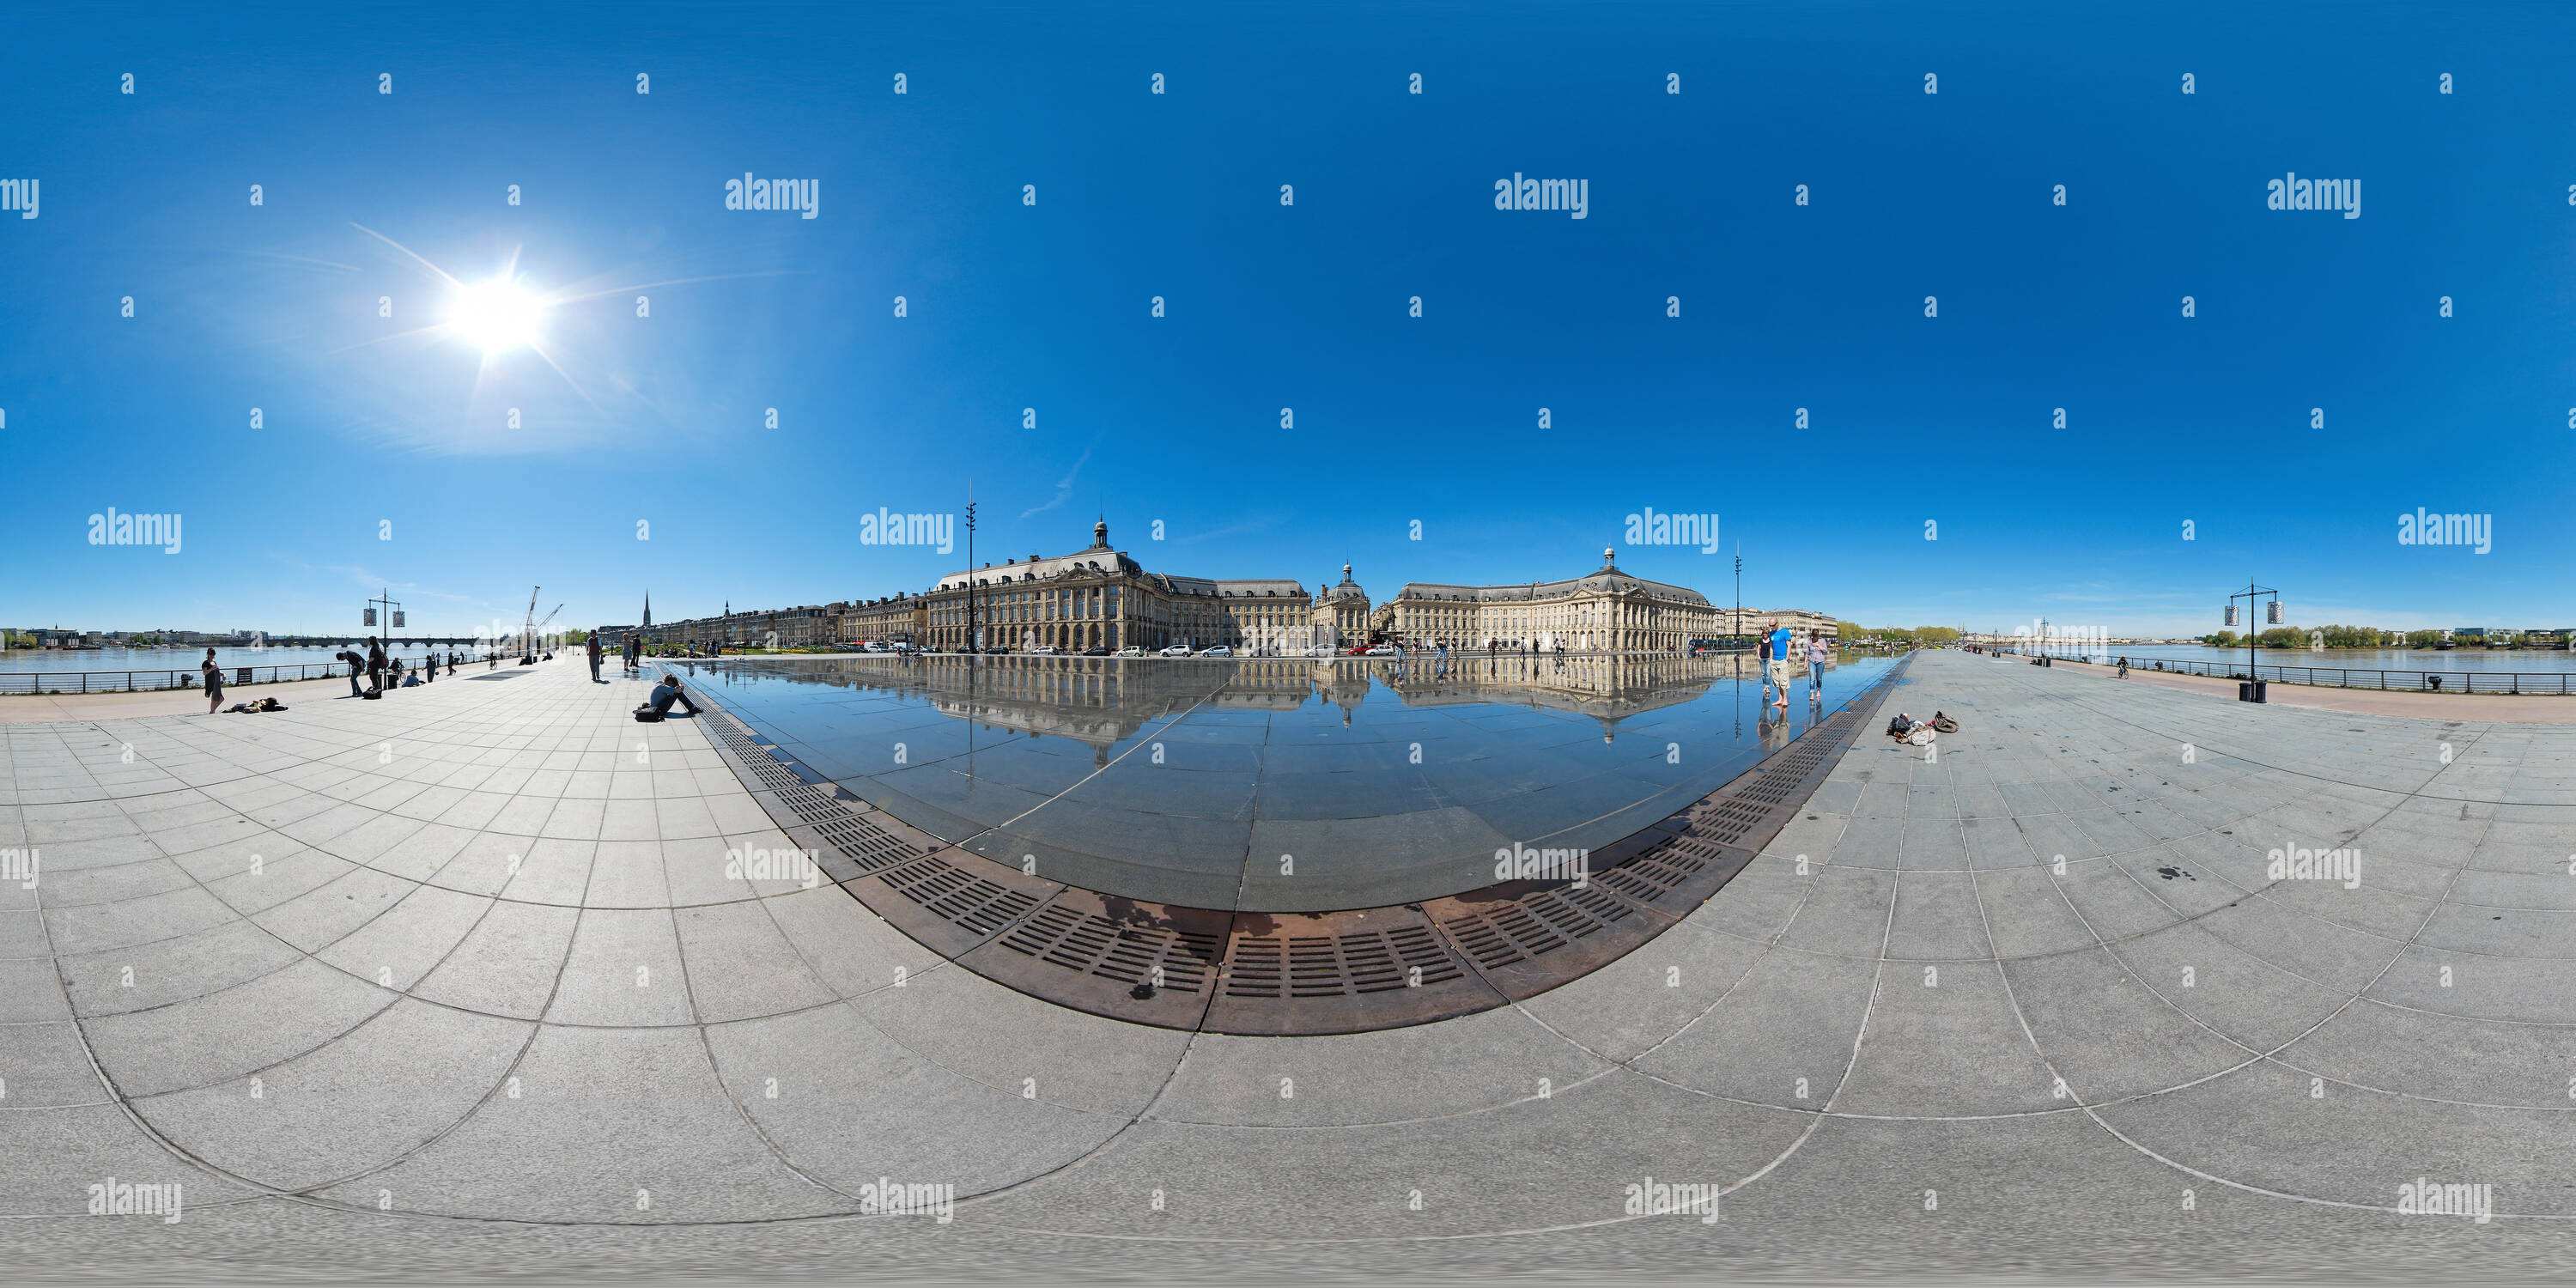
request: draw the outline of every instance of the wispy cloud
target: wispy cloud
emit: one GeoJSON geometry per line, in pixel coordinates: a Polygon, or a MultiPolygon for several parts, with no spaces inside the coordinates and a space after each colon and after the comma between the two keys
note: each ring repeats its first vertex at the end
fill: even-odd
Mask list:
{"type": "Polygon", "coordinates": [[[1080,470],[1093,453],[1093,448],[1087,447],[1064,477],[1057,482],[1055,496],[1045,503],[1021,513],[1020,518],[1024,519],[1060,507],[1072,496],[1076,479],[1080,470]]]}
{"type": "Polygon", "coordinates": [[[273,559],[308,573],[345,573],[351,585],[368,590],[400,590],[410,594],[488,607],[489,601],[474,596],[432,589],[415,582],[397,581],[362,566],[337,564],[315,565],[272,551],[273,559]]]}
{"type": "Polygon", "coordinates": [[[1273,526],[1273,520],[1262,518],[1224,526],[1175,538],[1170,544],[1183,546],[1220,538],[1265,530],[1273,526]]]}

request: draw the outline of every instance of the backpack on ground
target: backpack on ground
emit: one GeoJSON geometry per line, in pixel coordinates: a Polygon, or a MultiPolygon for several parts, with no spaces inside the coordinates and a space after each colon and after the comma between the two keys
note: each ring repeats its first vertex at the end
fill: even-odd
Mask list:
{"type": "Polygon", "coordinates": [[[665,713],[655,710],[648,705],[637,707],[633,713],[635,721],[645,723],[655,723],[662,722],[665,718],[665,713]]]}

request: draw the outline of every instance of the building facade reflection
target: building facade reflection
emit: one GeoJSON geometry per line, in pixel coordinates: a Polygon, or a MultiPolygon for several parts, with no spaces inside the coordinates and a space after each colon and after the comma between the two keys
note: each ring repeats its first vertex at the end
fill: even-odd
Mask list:
{"type": "Polygon", "coordinates": [[[914,657],[855,656],[766,661],[748,664],[762,679],[873,691],[915,699],[943,716],[997,730],[1083,742],[1102,756],[1146,727],[1195,711],[1289,712],[1313,704],[1339,708],[1345,726],[1370,700],[1409,707],[1508,705],[1583,715],[1597,721],[1607,742],[1623,719],[1693,701],[1719,682],[1756,680],[1755,664],[1740,655],[1699,656],[1601,655],[1380,659],[1250,658],[1233,660],[1020,656],[994,658],[933,654],[914,657]]]}

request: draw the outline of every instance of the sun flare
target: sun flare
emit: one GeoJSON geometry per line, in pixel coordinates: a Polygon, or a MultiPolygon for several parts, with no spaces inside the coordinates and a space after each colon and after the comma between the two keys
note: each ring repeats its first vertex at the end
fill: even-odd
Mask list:
{"type": "Polygon", "coordinates": [[[518,283],[505,277],[466,286],[459,289],[449,322],[458,333],[490,355],[535,341],[543,303],[518,283]]]}

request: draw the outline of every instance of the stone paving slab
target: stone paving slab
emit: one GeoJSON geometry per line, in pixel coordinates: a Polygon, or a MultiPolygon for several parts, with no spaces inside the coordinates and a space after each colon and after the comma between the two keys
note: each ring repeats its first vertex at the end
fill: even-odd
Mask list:
{"type": "Polygon", "coordinates": [[[638,682],[593,683],[573,664],[258,717],[159,716],[0,727],[0,841],[39,850],[38,884],[0,883],[0,1211],[1,1257],[50,1272],[261,1266],[505,1271],[972,1267],[988,1277],[1208,1271],[1257,1248],[1262,1268],[1774,1270],[1839,1275],[2160,1267],[2565,1272],[2576,1219],[2576,949],[2575,730],[2240,703],[2059,669],[1940,652],[1919,657],[1886,705],[1962,719],[1934,754],[1869,734],[1740,877],[1668,932],[1599,971],[1505,1007],[1427,1025],[1336,1037],[1250,1038],[1141,1027],[1049,1005],[944,962],[835,887],[729,876],[727,851],[788,844],[692,722],[631,723],[638,682]],[[185,1220],[82,1216],[89,1184],[184,1182],[185,1220]],[[2398,1215],[2399,1185],[2418,1179],[2491,1185],[2494,1220],[2398,1215]],[[1651,1178],[1722,1187],[1722,1220],[1626,1213],[1625,1187],[1651,1178]],[[952,1221],[869,1213],[878,1180],[954,1185],[952,1221]],[[2357,883],[2271,874],[2272,849],[2356,850],[2357,883]]]}

